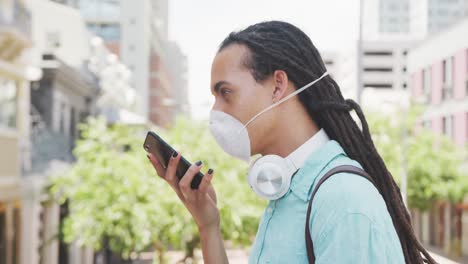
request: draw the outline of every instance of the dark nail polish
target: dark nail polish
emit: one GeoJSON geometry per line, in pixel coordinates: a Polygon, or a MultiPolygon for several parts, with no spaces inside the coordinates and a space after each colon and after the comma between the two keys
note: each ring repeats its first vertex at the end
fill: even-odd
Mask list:
{"type": "Polygon", "coordinates": [[[196,166],[200,166],[202,163],[202,161],[198,161],[195,163],[196,166]]]}
{"type": "Polygon", "coordinates": [[[210,168],[207,173],[207,174],[211,174],[210,175],[213,173],[213,169],[210,168]]]}
{"type": "Polygon", "coordinates": [[[174,158],[176,158],[178,156],[178,152],[176,151],[175,150],[172,156],[174,158]]]}

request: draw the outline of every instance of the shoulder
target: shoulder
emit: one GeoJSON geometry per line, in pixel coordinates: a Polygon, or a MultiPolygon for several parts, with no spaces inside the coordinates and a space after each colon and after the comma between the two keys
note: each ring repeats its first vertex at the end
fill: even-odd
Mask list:
{"type": "MultiPolygon", "coordinates": [[[[313,208],[317,209],[321,208],[321,205],[334,205],[333,208],[341,209],[345,212],[352,213],[367,214],[367,209],[377,206],[381,206],[384,201],[374,184],[366,178],[357,174],[346,172],[340,172],[333,175],[322,184],[315,195],[313,203],[313,208]]],[[[362,166],[357,162],[347,157],[343,157],[343,158],[333,161],[324,168],[321,173],[319,179],[321,179],[327,172],[336,167],[342,165],[350,165],[362,169],[362,166]]],[[[317,186],[318,180],[317,180],[312,187],[311,194],[317,186]]]]}
{"type": "MultiPolygon", "coordinates": [[[[362,176],[351,173],[342,172],[333,175],[321,185],[312,201],[311,220],[309,224],[314,223],[314,229],[319,232],[331,226],[341,220],[351,215],[356,216],[360,219],[365,220],[370,224],[380,225],[385,222],[388,214],[387,208],[384,200],[372,182],[362,176]]],[[[331,169],[339,165],[344,165],[342,160],[339,164],[329,164],[323,171],[320,178],[331,169]]],[[[359,163],[349,159],[344,164],[360,167],[359,163]]],[[[311,191],[312,192],[316,187],[316,182],[311,191]]]]}
{"type": "Polygon", "coordinates": [[[313,202],[315,208],[319,208],[320,203],[335,204],[335,208],[342,208],[349,213],[361,213],[366,214],[366,209],[375,206],[379,206],[381,203],[375,203],[380,200],[383,202],[383,199],[378,191],[371,181],[359,175],[346,172],[341,172],[332,176],[322,184],[320,188],[318,189],[313,202]]]}

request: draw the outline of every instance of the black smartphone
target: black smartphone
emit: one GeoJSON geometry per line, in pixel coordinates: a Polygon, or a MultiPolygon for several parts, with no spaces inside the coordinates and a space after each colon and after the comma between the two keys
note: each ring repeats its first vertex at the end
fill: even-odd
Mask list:
{"type": "MultiPolygon", "coordinates": [[[[164,168],[167,168],[169,161],[175,150],[167,143],[160,137],[155,133],[149,130],[146,137],[143,146],[146,152],[153,154],[164,168]]],[[[185,174],[191,165],[184,157],[181,157],[176,170],[176,175],[180,180],[185,174]]],[[[197,189],[204,175],[199,171],[194,177],[191,183],[191,189],[197,189]]]]}

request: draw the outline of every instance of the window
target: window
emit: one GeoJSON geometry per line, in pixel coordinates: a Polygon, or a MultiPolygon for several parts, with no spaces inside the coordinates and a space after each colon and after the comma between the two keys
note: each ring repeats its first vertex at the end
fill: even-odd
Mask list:
{"type": "Polygon", "coordinates": [[[16,96],[17,98],[16,89],[16,85],[15,81],[7,79],[2,79],[0,76],[0,128],[7,128],[9,129],[16,128],[17,108],[17,103],[16,96]]]}
{"type": "Polygon", "coordinates": [[[121,12],[120,7],[120,1],[116,0],[78,0],[76,6],[80,11],[85,20],[91,20],[114,21],[119,21],[121,12]]]}
{"type": "Polygon", "coordinates": [[[101,37],[106,41],[119,41],[120,39],[120,25],[118,24],[106,23],[108,24],[100,24],[88,23],[87,26],[88,30],[101,37]]]}
{"type": "Polygon", "coordinates": [[[59,127],[59,131],[60,133],[64,133],[65,131],[65,111],[66,107],[64,103],[62,103],[60,107],[60,114],[59,127]]]}
{"type": "Polygon", "coordinates": [[[407,50],[404,50],[403,53],[404,56],[407,56],[408,52],[407,50]]]}
{"type": "Polygon", "coordinates": [[[449,138],[453,138],[454,137],[453,124],[453,116],[451,115],[452,116],[444,117],[442,118],[443,132],[443,134],[449,137],[449,138]]]}
{"type": "Polygon", "coordinates": [[[423,70],[423,91],[424,95],[429,96],[430,96],[431,92],[431,68],[428,68],[423,70]]]}
{"type": "Polygon", "coordinates": [[[380,67],[375,67],[371,68],[364,68],[364,71],[367,72],[392,72],[393,70],[392,68],[380,67]]]}
{"type": "Polygon", "coordinates": [[[443,61],[443,83],[442,98],[443,100],[451,98],[453,93],[453,78],[454,80],[453,71],[453,57],[451,57],[443,61]]]}
{"type": "Polygon", "coordinates": [[[466,113],[465,124],[466,139],[467,144],[468,142],[468,112],[466,113]]]}
{"type": "Polygon", "coordinates": [[[363,55],[374,56],[392,56],[393,54],[393,52],[389,51],[368,51],[363,53],[365,54],[363,55]]]}
{"type": "Polygon", "coordinates": [[[399,6],[397,3],[389,3],[387,7],[388,9],[389,10],[394,11],[398,11],[400,7],[399,6]]]}
{"type": "Polygon", "coordinates": [[[7,24],[11,22],[12,22],[14,14],[13,1],[14,0],[2,0],[4,1],[0,1],[0,16],[3,17],[4,21],[7,24]]]}
{"type": "Polygon", "coordinates": [[[444,9],[439,9],[438,11],[438,15],[441,16],[447,16],[448,14],[448,10],[444,9]]]}
{"type": "Polygon", "coordinates": [[[369,84],[364,84],[364,87],[367,88],[385,89],[389,89],[393,87],[393,85],[391,84],[383,84],[371,83],[367,83],[369,84]]]}
{"type": "Polygon", "coordinates": [[[465,88],[466,92],[465,90],[465,96],[468,97],[468,50],[467,48],[465,56],[466,66],[465,65],[466,69],[466,73],[465,88]]]}
{"type": "Polygon", "coordinates": [[[447,119],[446,117],[442,117],[442,131],[443,135],[447,135],[447,119]]]}
{"type": "Polygon", "coordinates": [[[70,138],[73,144],[76,137],[76,116],[74,107],[71,107],[70,112],[70,138]]]}
{"type": "Polygon", "coordinates": [[[403,72],[407,72],[407,67],[403,67],[403,72]]]}
{"type": "Polygon", "coordinates": [[[453,57],[450,57],[450,58],[443,61],[443,83],[448,85],[452,85],[453,81],[453,57]]]}
{"type": "Polygon", "coordinates": [[[45,49],[46,48],[48,52],[52,52],[53,51],[61,46],[61,36],[60,32],[56,31],[46,32],[46,45],[45,49]]]}
{"type": "Polygon", "coordinates": [[[407,83],[403,83],[403,89],[406,89],[407,87],[407,83]]]}
{"type": "Polygon", "coordinates": [[[468,112],[466,112],[465,117],[465,132],[466,136],[465,140],[466,138],[466,143],[468,143],[468,112]]]}
{"type": "Polygon", "coordinates": [[[120,25],[118,24],[105,24],[101,25],[99,30],[98,35],[102,37],[105,41],[116,41],[120,40],[120,25]]]}

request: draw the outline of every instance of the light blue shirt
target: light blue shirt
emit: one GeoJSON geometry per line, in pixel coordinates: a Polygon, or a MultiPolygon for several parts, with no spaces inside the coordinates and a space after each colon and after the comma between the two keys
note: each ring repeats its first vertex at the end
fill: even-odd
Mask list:
{"type": "MultiPolygon", "coordinates": [[[[309,225],[317,264],[327,263],[376,263],[380,264],[391,263],[404,263],[404,258],[400,242],[385,203],[382,197],[370,181],[360,176],[348,173],[338,173],[330,178],[322,185],[314,198],[309,225]]],[[[362,168],[359,163],[347,157],[341,146],[335,141],[331,140],[322,147],[310,154],[299,171],[292,178],[290,190],[281,198],[270,202],[265,210],[260,223],[256,238],[250,253],[249,263],[308,263],[305,241],[305,225],[308,202],[312,192],[321,177],[332,168],[341,165],[352,165],[362,168]]]]}

